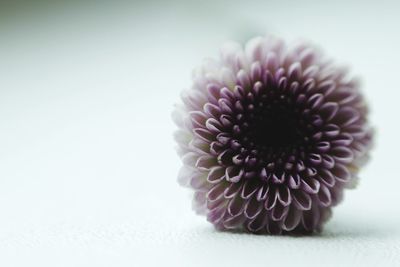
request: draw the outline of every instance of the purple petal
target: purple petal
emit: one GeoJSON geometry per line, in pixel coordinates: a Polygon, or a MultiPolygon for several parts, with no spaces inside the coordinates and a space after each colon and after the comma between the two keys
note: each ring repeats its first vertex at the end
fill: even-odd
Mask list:
{"type": "Polygon", "coordinates": [[[236,183],[237,182],[241,179],[244,173],[244,170],[237,167],[232,166],[228,166],[230,167],[227,167],[225,172],[226,180],[232,182],[236,183]]]}
{"type": "Polygon", "coordinates": [[[251,180],[249,180],[245,182],[241,193],[241,197],[244,199],[249,199],[259,188],[259,183],[255,182],[251,180]]]}
{"type": "Polygon", "coordinates": [[[295,190],[293,193],[293,202],[299,210],[309,210],[311,207],[312,202],[311,199],[310,195],[301,190],[295,190]]]}
{"type": "Polygon", "coordinates": [[[232,198],[239,193],[243,185],[242,183],[232,183],[225,189],[224,193],[224,197],[228,199],[232,198]]]}
{"type": "Polygon", "coordinates": [[[320,190],[318,194],[318,198],[321,204],[326,207],[330,206],[332,202],[331,195],[329,188],[324,185],[321,185],[320,190]]]}
{"type": "Polygon", "coordinates": [[[239,215],[243,213],[245,201],[241,198],[239,194],[237,194],[234,198],[230,200],[227,208],[228,212],[231,216],[235,216],[239,215]]]}
{"type": "Polygon", "coordinates": [[[301,219],[302,215],[301,211],[292,206],[291,206],[285,219],[283,223],[282,228],[287,231],[290,231],[297,227],[301,219]]]}
{"type": "Polygon", "coordinates": [[[307,179],[302,179],[301,182],[302,183],[301,188],[306,192],[310,194],[315,194],[319,191],[320,187],[320,184],[316,179],[312,178],[305,178],[307,179]]]}
{"type": "Polygon", "coordinates": [[[343,182],[347,182],[351,179],[351,175],[348,169],[344,165],[338,164],[337,164],[333,170],[332,168],[332,173],[338,181],[343,182]]]}
{"type": "Polygon", "coordinates": [[[279,201],[284,207],[289,206],[292,200],[290,190],[285,186],[283,186],[279,188],[279,191],[278,188],[276,193],[279,201]]]}
{"type": "Polygon", "coordinates": [[[217,184],[213,187],[208,192],[206,196],[208,201],[215,201],[222,197],[223,197],[223,192],[224,194],[225,186],[223,182],[217,184]]]}
{"type": "Polygon", "coordinates": [[[263,207],[262,203],[257,200],[257,197],[253,196],[250,200],[246,202],[246,204],[244,208],[244,211],[245,217],[251,220],[258,216],[262,210],[263,208],[263,207]]]}
{"type": "Polygon", "coordinates": [[[211,168],[209,174],[208,172],[207,180],[208,182],[213,184],[218,183],[224,179],[225,179],[225,169],[222,167],[219,166],[211,168]]]}
{"type": "Polygon", "coordinates": [[[270,210],[275,206],[277,201],[277,197],[276,190],[269,190],[266,198],[264,206],[266,210],[270,210]]]}

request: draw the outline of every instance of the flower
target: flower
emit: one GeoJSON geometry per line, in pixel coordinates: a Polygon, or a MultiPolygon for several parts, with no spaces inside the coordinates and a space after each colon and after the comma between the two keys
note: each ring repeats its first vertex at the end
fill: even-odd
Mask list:
{"type": "Polygon", "coordinates": [[[366,161],[372,138],[372,131],[367,120],[367,106],[355,80],[348,77],[346,70],[335,65],[313,47],[304,43],[286,45],[282,40],[272,37],[257,37],[247,42],[244,47],[235,43],[229,43],[222,47],[218,60],[207,59],[201,67],[194,71],[192,87],[182,93],[183,104],[177,104],[172,116],[179,128],[174,135],[183,164],[178,176],[179,183],[194,190],[193,207],[197,213],[206,215],[208,220],[219,230],[234,230],[273,234],[318,232],[331,215],[331,208],[341,201],[344,188],[354,187],[359,169],[366,161]]]}

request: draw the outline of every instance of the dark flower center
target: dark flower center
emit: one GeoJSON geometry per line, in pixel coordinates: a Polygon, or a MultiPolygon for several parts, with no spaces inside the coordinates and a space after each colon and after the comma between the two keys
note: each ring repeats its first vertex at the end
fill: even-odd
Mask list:
{"type": "Polygon", "coordinates": [[[249,134],[256,147],[265,149],[269,147],[275,150],[296,147],[302,139],[302,133],[298,122],[299,120],[293,111],[284,106],[278,104],[276,105],[272,105],[260,110],[254,115],[249,127],[249,134]]]}
{"type": "Polygon", "coordinates": [[[300,152],[305,150],[308,145],[307,141],[310,132],[307,126],[308,116],[303,113],[303,108],[299,108],[290,95],[284,94],[274,89],[270,89],[265,93],[251,99],[245,98],[242,102],[244,109],[243,116],[240,127],[243,131],[241,135],[241,142],[247,150],[256,151],[259,159],[268,162],[279,160],[280,161],[290,156],[297,156],[300,152]]]}

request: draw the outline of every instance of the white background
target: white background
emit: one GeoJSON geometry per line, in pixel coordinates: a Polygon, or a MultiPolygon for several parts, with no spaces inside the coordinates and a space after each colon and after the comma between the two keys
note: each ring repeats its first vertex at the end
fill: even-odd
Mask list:
{"type": "Polygon", "coordinates": [[[316,266],[400,266],[399,122],[400,18],[398,14],[400,7],[395,1],[315,1],[261,1],[249,3],[231,1],[189,2],[144,1],[114,2],[72,1],[56,4],[49,1],[32,1],[18,5],[2,7],[0,22],[0,266],[316,266]],[[306,237],[278,237],[216,232],[204,218],[193,215],[189,191],[179,187],[175,179],[180,163],[174,149],[172,134],[175,128],[170,118],[174,102],[178,101],[180,91],[190,85],[191,70],[206,56],[216,56],[221,43],[229,39],[243,41],[254,34],[272,33],[290,40],[305,38],[313,41],[339,62],[349,65],[354,73],[362,78],[364,92],[371,106],[371,121],[377,130],[376,143],[371,162],[362,172],[359,187],[346,193],[345,201],[335,209],[333,217],[321,235],[306,237]]]}

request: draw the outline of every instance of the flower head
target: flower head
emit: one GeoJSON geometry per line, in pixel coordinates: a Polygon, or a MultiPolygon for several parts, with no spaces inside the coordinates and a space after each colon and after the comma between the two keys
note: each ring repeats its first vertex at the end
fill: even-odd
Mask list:
{"type": "Polygon", "coordinates": [[[344,188],[354,186],[357,172],[368,156],[372,133],[367,121],[367,107],[355,81],[347,76],[346,71],[327,60],[314,47],[304,44],[287,46],[281,40],[271,37],[259,37],[249,40],[244,47],[233,42],[222,47],[219,60],[206,60],[202,66],[194,71],[192,88],[182,93],[183,104],[177,106],[173,114],[174,119],[179,128],[175,135],[183,165],[178,178],[181,184],[194,190],[193,206],[198,213],[206,215],[208,220],[218,229],[243,230],[258,233],[278,234],[291,232],[308,233],[319,231],[331,213],[331,208],[341,200],[344,188]]]}

